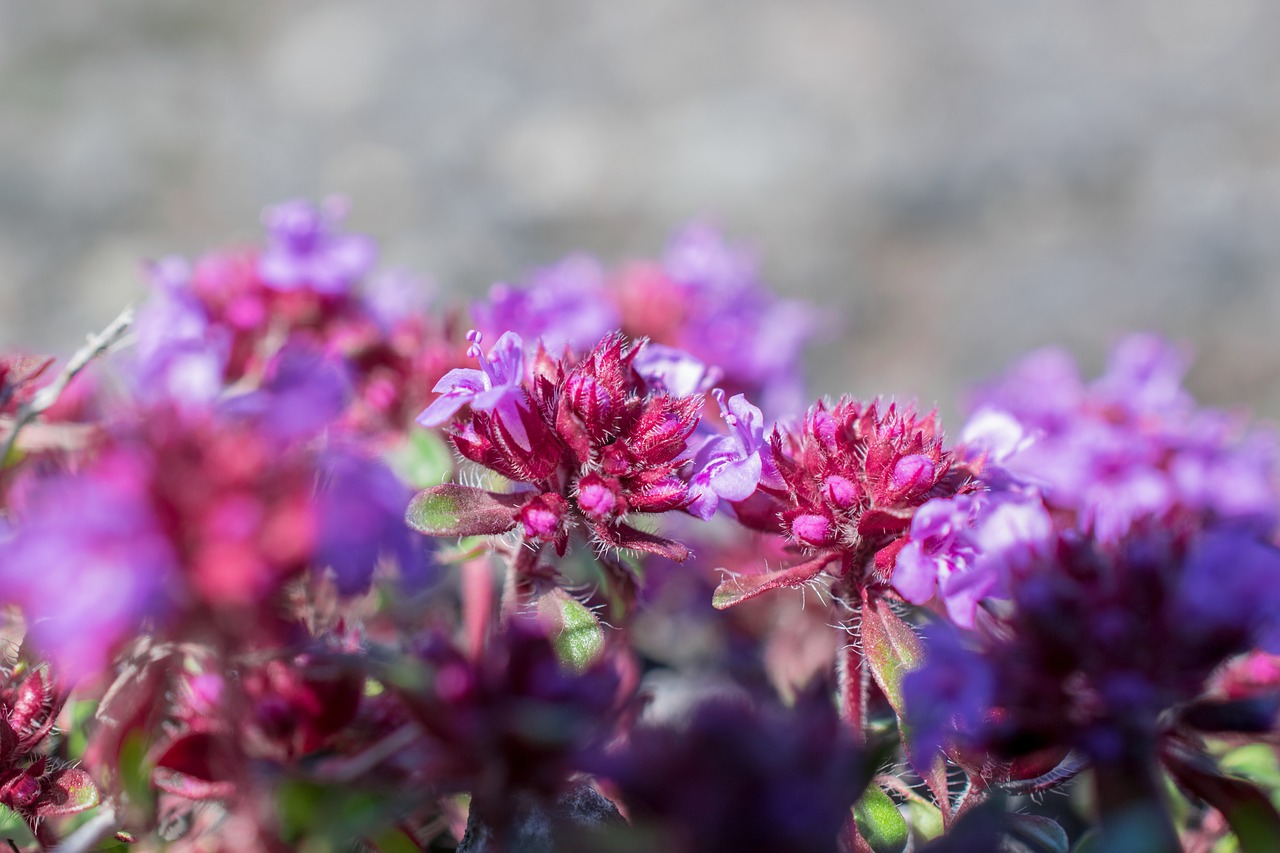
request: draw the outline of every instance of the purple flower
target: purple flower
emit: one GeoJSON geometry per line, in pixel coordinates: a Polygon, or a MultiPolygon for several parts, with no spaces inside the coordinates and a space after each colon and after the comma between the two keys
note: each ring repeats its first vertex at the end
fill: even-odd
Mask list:
{"type": "Polygon", "coordinates": [[[225,330],[210,323],[206,311],[190,288],[191,268],[184,258],[170,257],[148,265],[147,271],[153,286],[152,294],[139,310],[134,327],[137,341],[131,373],[133,390],[144,400],[168,399],[186,405],[206,405],[216,399],[223,389],[223,379],[230,339],[225,330]]]}
{"type": "Polygon", "coordinates": [[[410,496],[409,491],[383,463],[348,448],[329,452],[321,461],[323,484],[317,499],[319,518],[318,564],[334,569],[338,590],[346,596],[368,591],[373,571],[382,558],[396,563],[401,578],[409,588],[421,588],[430,580],[429,567],[421,537],[416,536],[402,521],[410,496]]]}
{"type": "Polygon", "coordinates": [[[521,386],[524,376],[523,342],[518,334],[507,332],[500,337],[486,358],[481,348],[482,334],[472,329],[466,336],[469,342],[468,356],[478,360],[481,369],[454,368],[438,381],[432,391],[442,394],[419,415],[416,422],[425,427],[436,427],[445,423],[466,404],[474,410],[494,413],[523,449],[530,450],[530,444],[521,415],[521,402],[524,396],[521,386]]]}
{"type": "Polygon", "coordinates": [[[1189,364],[1187,354],[1155,334],[1134,334],[1123,339],[1113,348],[1105,373],[1089,387],[1090,396],[1101,404],[1115,406],[1135,414],[1174,415],[1184,414],[1193,408],[1194,402],[1181,384],[1189,364]]]}
{"type": "Polygon", "coordinates": [[[585,255],[575,255],[534,273],[526,287],[498,284],[491,288],[488,300],[472,305],[472,314],[478,326],[493,332],[514,331],[530,342],[540,339],[549,352],[557,356],[566,346],[579,353],[589,350],[610,331],[621,325],[618,309],[605,286],[604,276],[598,261],[585,255]]]}
{"type": "Polygon", "coordinates": [[[762,478],[778,480],[773,464],[771,447],[764,439],[763,416],[760,409],[747,401],[744,395],[734,395],[726,405],[724,392],[717,388],[713,393],[730,433],[708,438],[695,457],[695,473],[689,484],[694,499],[688,508],[691,513],[704,520],[712,518],[721,499],[733,502],[745,500],[753,493],[762,478]]]}
{"type": "Polygon", "coordinates": [[[945,583],[952,573],[971,564],[974,556],[972,543],[969,536],[979,501],[977,495],[960,495],[953,498],[940,498],[929,501],[919,508],[913,516],[909,540],[898,556],[892,580],[893,587],[908,601],[915,604],[923,604],[932,599],[940,582],[945,583]]]}
{"type": "Polygon", "coordinates": [[[430,302],[430,290],[417,277],[400,270],[393,270],[374,276],[364,291],[364,302],[369,312],[384,330],[392,328],[403,320],[425,313],[430,302]]]}
{"type": "Polygon", "coordinates": [[[924,605],[938,592],[953,622],[966,629],[973,627],[978,603],[987,597],[1006,597],[1010,578],[1025,571],[1046,554],[1056,535],[1052,521],[1038,498],[1013,492],[993,492],[934,499],[921,507],[913,517],[909,541],[899,553],[891,584],[907,601],[924,605]]]}
{"type": "Polygon", "coordinates": [[[376,245],[366,236],[334,233],[347,212],[344,200],[331,198],[320,208],[304,200],[295,200],[270,208],[264,213],[263,220],[269,232],[269,244],[259,257],[258,273],[264,283],[277,290],[308,288],[325,295],[344,294],[373,267],[376,257],[376,245]]]}
{"type": "MultiPolygon", "coordinates": [[[[956,731],[971,733],[981,728],[984,716],[995,696],[995,674],[986,658],[965,647],[958,632],[935,623],[924,630],[926,661],[922,667],[906,674],[902,687],[906,721],[909,726],[910,749],[915,756],[930,757],[947,744],[956,731]]],[[[928,760],[921,760],[921,766],[928,766],[928,760]]]]}
{"type": "Polygon", "coordinates": [[[61,475],[36,484],[14,538],[0,546],[0,578],[6,599],[22,606],[35,644],[70,678],[91,676],[103,670],[144,617],[156,615],[163,592],[176,571],[176,556],[147,495],[147,463],[132,454],[113,452],[99,458],[92,469],[80,475],[61,475]]]}
{"type": "Polygon", "coordinates": [[[1210,409],[1198,409],[1180,384],[1187,365],[1185,354],[1154,335],[1136,335],[1123,339],[1113,352],[1104,375],[1085,386],[1068,356],[1053,350],[1034,354],[981,395],[983,424],[975,430],[973,446],[1004,444],[994,470],[982,472],[985,479],[1008,486],[1035,485],[1052,509],[1074,513],[1074,524],[1108,542],[1118,542],[1138,523],[1185,518],[1208,524],[1227,520],[1267,534],[1277,522],[1275,435],[1265,430],[1246,431],[1241,420],[1210,409]],[[992,419],[1001,417],[1013,417],[1035,440],[1017,447],[1015,430],[992,419]]]}
{"type": "Polygon", "coordinates": [[[684,396],[705,393],[722,377],[720,368],[710,367],[681,349],[660,344],[649,342],[641,350],[632,363],[636,370],[653,388],[675,396],[684,396]]]}
{"type": "Polygon", "coordinates": [[[715,229],[703,224],[692,224],[673,238],[664,257],[664,271],[684,291],[684,316],[674,343],[708,364],[721,368],[730,387],[759,393],[763,406],[773,414],[791,414],[803,405],[801,354],[805,345],[811,343],[820,326],[816,312],[806,303],[776,299],[762,284],[753,258],[741,248],[730,245],[715,229]]]}
{"type": "Polygon", "coordinates": [[[334,422],[342,413],[351,397],[351,382],[345,364],[306,344],[290,342],[279,351],[268,368],[266,378],[259,390],[226,400],[221,408],[228,413],[251,418],[278,440],[287,441],[313,436],[334,422]]]}

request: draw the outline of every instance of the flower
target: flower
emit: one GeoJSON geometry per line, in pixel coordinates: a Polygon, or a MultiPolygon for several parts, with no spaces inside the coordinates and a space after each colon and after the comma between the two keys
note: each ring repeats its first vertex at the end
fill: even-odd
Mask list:
{"type": "Polygon", "coordinates": [[[952,621],[962,628],[972,628],[979,601],[989,597],[1007,595],[1009,576],[1025,568],[1048,549],[1056,534],[1051,519],[1038,498],[1013,492],[981,492],[931,500],[920,508],[914,516],[908,541],[898,554],[891,584],[910,603],[925,604],[938,592],[952,621]]]}
{"type": "Polygon", "coordinates": [[[347,212],[344,200],[331,198],[320,208],[304,200],[295,200],[269,208],[264,212],[263,220],[268,230],[269,245],[259,257],[257,268],[262,281],[276,290],[311,289],[320,294],[337,295],[345,293],[372,268],[376,257],[376,246],[365,236],[334,233],[347,212]]]}
{"type": "Polygon", "coordinates": [[[803,404],[801,353],[821,326],[816,312],[807,303],[777,298],[762,282],[754,260],[746,250],[728,243],[720,233],[708,225],[696,222],[676,234],[668,245],[661,264],[637,264],[623,271],[616,279],[623,329],[634,336],[647,336],[662,344],[676,347],[723,373],[721,381],[731,394],[747,393],[772,415],[793,413],[803,404]]]}
{"type": "Polygon", "coordinates": [[[147,460],[140,456],[120,449],[102,455],[91,468],[79,474],[63,474],[37,482],[27,497],[24,512],[11,539],[0,546],[0,576],[7,600],[19,604],[30,621],[30,636],[64,676],[73,679],[96,675],[108,666],[126,639],[133,636],[144,618],[165,615],[162,607],[168,587],[178,571],[178,559],[149,493],[147,460]]]}
{"type": "Polygon", "coordinates": [[[730,428],[727,435],[709,437],[698,452],[694,463],[696,471],[688,484],[693,498],[688,511],[704,520],[710,519],[716,510],[719,500],[744,501],[754,493],[767,467],[772,484],[781,485],[772,457],[772,447],[764,439],[763,416],[759,408],[751,404],[740,393],[731,398],[726,406],[724,391],[717,389],[712,393],[720,409],[722,420],[730,428]]]}
{"type": "Polygon", "coordinates": [[[677,348],[655,343],[647,343],[636,357],[633,363],[638,373],[658,390],[677,396],[685,396],[704,393],[712,387],[722,374],[720,368],[710,367],[686,352],[677,348]]]}
{"type": "Polygon", "coordinates": [[[420,588],[430,581],[430,567],[422,541],[403,524],[404,509],[410,497],[409,491],[384,464],[351,448],[338,448],[325,454],[320,461],[323,485],[317,498],[318,534],[316,562],[333,569],[340,595],[357,594],[368,590],[373,571],[383,557],[395,562],[402,579],[409,588],[420,588]]]}
{"type": "Polygon", "coordinates": [[[683,561],[690,552],[678,543],[642,531],[626,523],[629,513],[661,513],[685,508],[692,498],[678,471],[689,461],[689,438],[698,424],[702,395],[674,396],[652,388],[633,364],[646,343],[629,344],[619,332],[608,336],[580,360],[570,353],[557,359],[540,349],[531,377],[522,386],[514,368],[521,360],[520,339],[509,332],[507,355],[511,368],[492,368],[492,379],[475,371],[454,371],[437,387],[446,391],[419,420],[426,425],[437,424],[484,390],[485,380],[493,387],[511,377],[501,388],[511,402],[506,414],[496,405],[490,410],[472,401],[468,416],[453,423],[449,434],[460,455],[519,483],[521,490],[511,495],[497,495],[450,484],[422,492],[409,510],[410,523],[415,523],[415,507],[451,506],[450,524],[422,521],[415,524],[424,533],[450,536],[492,534],[520,527],[529,542],[550,542],[563,555],[573,530],[584,528],[599,545],[645,551],[683,561]],[[522,430],[523,442],[513,440],[517,423],[522,430]]]}
{"type": "Polygon", "coordinates": [[[492,412],[495,418],[509,432],[516,443],[526,450],[532,449],[521,416],[523,393],[521,386],[524,376],[523,340],[513,332],[503,333],[485,358],[481,348],[482,334],[472,329],[466,336],[469,343],[468,356],[478,360],[481,369],[453,368],[439,380],[432,391],[442,394],[419,415],[416,422],[425,427],[435,427],[443,424],[465,405],[470,405],[473,411],[492,412]]]}
{"type": "Polygon", "coordinates": [[[472,315],[480,327],[493,331],[514,331],[527,340],[540,340],[550,352],[558,354],[567,347],[577,352],[584,352],[619,324],[618,309],[605,286],[603,271],[597,261],[585,255],[574,255],[544,269],[536,271],[524,287],[516,287],[506,284],[493,285],[487,301],[472,305],[472,315]]]}
{"type": "Polygon", "coordinates": [[[774,571],[729,579],[716,591],[716,607],[728,607],[778,587],[799,587],[825,571],[834,578],[833,595],[855,603],[865,588],[887,588],[917,511],[932,499],[966,493],[978,488],[952,451],[945,449],[934,413],[920,416],[912,408],[842,399],[833,406],[820,402],[812,406],[801,423],[775,427],[770,437],[770,455],[778,477],[762,477],[754,494],[734,505],[738,520],[759,531],[784,534],[802,556],[799,562],[774,571]]]}
{"type": "Polygon", "coordinates": [[[771,703],[752,704],[747,696],[713,699],[701,703],[681,725],[644,725],[636,728],[623,746],[597,760],[597,771],[612,782],[647,847],[682,853],[711,850],[825,852],[837,849],[837,837],[851,807],[869,781],[869,768],[824,694],[811,690],[802,695],[794,706],[786,709],[771,703]]]}
{"type": "Polygon", "coordinates": [[[1241,418],[1197,406],[1180,384],[1188,362],[1182,352],[1154,335],[1133,335],[1118,343],[1102,376],[1086,385],[1068,355],[1052,349],[1029,355],[1004,378],[978,394],[990,428],[996,417],[1013,417],[1034,440],[1018,447],[1007,443],[1017,433],[1007,422],[1002,429],[1006,444],[997,463],[1007,475],[1039,489],[1050,509],[1072,517],[1072,523],[1108,541],[1118,541],[1137,525],[1193,517],[1199,523],[1232,522],[1265,534],[1276,526],[1278,505],[1276,437],[1272,430],[1248,429],[1241,418]]]}

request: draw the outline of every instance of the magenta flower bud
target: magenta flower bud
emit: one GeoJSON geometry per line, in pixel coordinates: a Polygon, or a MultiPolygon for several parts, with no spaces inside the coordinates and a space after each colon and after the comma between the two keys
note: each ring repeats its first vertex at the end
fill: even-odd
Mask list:
{"type": "Polygon", "coordinates": [[[578,486],[578,504],[584,514],[593,521],[604,521],[612,517],[618,506],[618,497],[611,485],[603,478],[593,472],[580,479],[578,486]]]}
{"type": "Polygon", "coordinates": [[[821,515],[811,514],[798,515],[792,522],[791,527],[792,534],[804,544],[819,546],[829,544],[832,525],[830,520],[821,515]]]}
{"type": "Polygon", "coordinates": [[[562,498],[553,494],[545,494],[533,498],[519,511],[518,517],[524,527],[526,535],[531,538],[546,541],[553,541],[559,531],[561,521],[567,508],[562,498]]]}
{"type": "Polygon", "coordinates": [[[835,506],[841,509],[849,509],[857,502],[859,495],[858,487],[853,481],[838,475],[830,475],[823,481],[822,492],[825,499],[835,506]]]}
{"type": "Polygon", "coordinates": [[[893,492],[901,493],[917,492],[927,488],[933,483],[935,468],[933,460],[923,454],[914,454],[900,458],[894,466],[891,478],[893,492]]]}

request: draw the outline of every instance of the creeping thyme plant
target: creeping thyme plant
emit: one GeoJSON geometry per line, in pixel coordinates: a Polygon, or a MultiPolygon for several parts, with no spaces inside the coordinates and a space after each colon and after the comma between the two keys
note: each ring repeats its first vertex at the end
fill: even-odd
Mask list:
{"type": "Polygon", "coordinates": [[[262,243],[146,264],[149,293],[67,361],[16,352],[0,358],[0,596],[0,837],[11,849],[227,851],[874,851],[1280,851],[1280,557],[1276,435],[1237,413],[1199,407],[1182,386],[1187,354],[1155,335],[1121,339],[1100,377],[1086,379],[1066,352],[1042,349],[969,395],[969,420],[949,435],[935,412],[904,397],[805,399],[804,345],[833,331],[815,307],[779,298],[761,280],[751,255],[700,223],[678,233],[660,259],[611,268],[579,255],[494,288],[475,304],[444,304],[406,272],[379,269],[373,240],[343,231],[344,204],[294,201],[267,210],[262,243]]]}

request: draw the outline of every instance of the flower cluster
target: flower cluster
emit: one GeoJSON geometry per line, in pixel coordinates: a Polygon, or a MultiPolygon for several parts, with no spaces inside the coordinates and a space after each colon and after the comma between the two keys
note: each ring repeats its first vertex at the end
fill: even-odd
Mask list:
{"type": "Polygon", "coordinates": [[[1280,730],[1280,505],[1275,434],[1236,414],[1199,407],[1183,386],[1185,353],[1152,334],[1122,339],[1102,376],[1087,382],[1063,352],[1041,350],[974,394],[971,419],[948,440],[935,413],[907,402],[842,398],[804,405],[801,349],[819,328],[813,310],[768,292],[750,255],[703,224],[679,232],[660,260],[610,269],[580,254],[499,286],[473,306],[440,305],[407,274],[377,271],[374,242],[343,229],[344,204],[292,201],[266,211],[262,243],[148,265],[151,291],[127,336],[128,311],[67,362],[17,354],[0,358],[0,605],[0,642],[13,645],[0,667],[0,805],[17,816],[2,833],[15,849],[104,849],[110,837],[141,850],[757,850],[838,851],[1065,850],[1092,827],[1106,849],[1273,850],[1280,836],[1277,734],[1280,730]],[[1026,811],[1007,798],[1087,783],[1094,795],[1026,811]]]}

